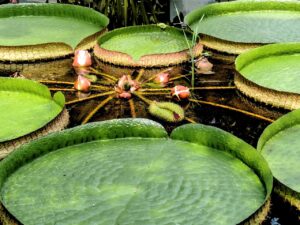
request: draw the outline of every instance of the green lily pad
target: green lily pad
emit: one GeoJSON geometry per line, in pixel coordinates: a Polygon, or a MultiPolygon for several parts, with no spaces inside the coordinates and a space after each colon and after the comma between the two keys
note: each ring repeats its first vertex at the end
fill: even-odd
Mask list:
{"type": "Polygon", "coordinates": [[[300,168],[299,164],[300,158],[300,142],[299,138],[300,132],[300,110],[295,110],[281,117],[273,123],[266,128],[260,138],[258,144],[258,149],[262,154],[268,162],[269,165],[274,176],[279,182],[298,194],[298,201],[300,200],[299,196],[300,190],[300,168]]]}
{"type": "Polygon", "coordinates": [[[299,64],[300,56],[300,43],[283,43],[281,44],[273,44],[264,46],[250,50],[238,56],[235,62],[236,66],[236,70],[240,73],[236,73],[234,82],[237,88],[246,95],[264,103],[274,106],[291,110],[296,109],[300,107],[300,91],[299,72],[300,68],[299,64]]]}
{"type": "Polygon", "coordinates": [[[213,4],[194,10],[185,17],[185,21],[195,32],[211,36],[226,41],[242,43],[270,43],[295,42],[300,41],[300,1],[267,1],[238,1],[213,4]]]}
{"type": "Polygon", "coordinates": [[[202,46],[198,42],[194,43],[192,34],[188,32],[185,33],[180,29],[168,26],[165,27],[160,25],[143,25],[141,26],[134,26],[116,29],[106,33],[99,38],[97,44],[94,49],[95,56],[105,62],[111,63],[115,65],[119,65],[133,67],[160,67],[178,64],[186,62],[190,59],[192,54],[196,57],[200,55],[202,51],[202,46]]]}
{"type": "Polygon", "coordinates": [[[63,95],[60,91],[52,97],[47,87],[31,80],[7,78],[0,78],[0,122],[1,126],[0,133],[0,142],[12,140],[33,132],[41,128],[47,124],[60,114],[63,109],[65,100],[63,95]]]}
{"type": "Polygon", "coordinates": [[[294,93],[300,94],[300,73],[299,75],[300,67],[300,43],[289,43],[287,44],[276,44],[264,46],[252,50],[242,54],[237,57],[236,62],[236,69],[242,76],[260,86],[278,91],[294,93]]]}
{"type": "Polygon", "coordinates": [[[36,224],[99,224],[135,224],[208,224],[221,225],[236,224],[246,219],[264,204],[272,189],[272,176],[266,162],[256,150],[241,140],[219,129],[202,125],[186,125],[173,130],[170,139],[162,126],[152,121],[144,119],[121,119],[89,124],[49,135],[22,147],[10,155],[0,163],[0,175],[1,201],[11,214],[22,223],[31,225],[36,224]]]}
{"type": "Polygon", "coordinates": [[[128,54],[136,61],[140,59],[141,56],[153,54],[160,54],[177,52],[181,51],[186,50],[192,45],[192,40],[189,35],[189,39],[186,40],[182,32],[182,31],[172,27],[168,27],[164,29],[158,26],[154,25],[148,26],[142,26],[123,28],[109,32],[99,39],[98,43],[100,44],[102,48],[112,51],[116,51],[128,54]]]}
{"type": "Polygon", "coordinates": [[[101,14],[91,9],[79,6],[59,4],[46,4],[36,3],[27,4],[22,4],[4,5],[0,6],[0,31],[1,35],[0,40],[0,46],[23,46],[59,42],[64,43],[70,46],[74,49],[83,39],[98,32],[107,26],[108,22],[108,18],[101,14]]]}

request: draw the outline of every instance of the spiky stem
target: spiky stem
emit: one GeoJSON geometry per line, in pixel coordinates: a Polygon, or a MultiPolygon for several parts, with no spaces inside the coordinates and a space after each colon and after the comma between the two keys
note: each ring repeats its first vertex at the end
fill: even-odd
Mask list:
{"type": "Polygon", "coordinates": [[[208,86],[206,87],[198,87],[190,88],[190,90],[233,90],[237,88],[234,86],[208,86]]]}
{"type": "Polygon", "coordinates": [[[90,68],[90,69],[93,74],[101,76],[106,78],[114,82],[116,82],[118,79],[115,77],[111,75],[104,73],[100,72],[93,68],[90,68]]]}
{"type": "Polygon", "coordinates": [[[131,114],[132,118],[136,118],[136,112],[134,103],[133,99],[130,99],[129,102],[131,114]]]}
{"type": "Polygon", "coordinates": [[[186,77],[191,75],[192,74],[188,74],[186,75],[180,75],[170,78],[169,81],[172,81],[177,80],[182,78],[186,78],[186,77]]]}
{"type": "Polygon", "coordinates": [[[110,91],[108,92],[101,93],[99,94],[95,94],[85,98],[75,100],[67,102],[66,101],[66,105],[69,105],[78,103],[92,99],[94,99],[99,97],[106,96],[112,94],[116,93],[114,92],[116,91],[110,91]]]}
{"type": "Polygon", "coordinates": [[[168,92],[137,92],[140,93],[143,95],[167,95],[170,93],[168,92]]]}
{"type": "Polygon", "coordinates": [[[114,98],[114,95],[111,95],[109,96],[98,104],[95,109],[90,112],[85,118],[82,122],[82,124],[86,124],[98,111],[99,110],[111,100],[114,98]]]}
{"type": "Polygon", "coordinates": [[[91,90],[107,90],[105,91],[110,90],[111,90],[111,87],[109,87],[101,85],[91,85],[90,88],[91,86],[91,90]]]}
{"type": "Polygon", "coordinates": [[[74,85],[74,82],[60,81],[45,80],[39,80],[40,83],[47,84],[52,84],[56,85],[54,84],[59,85],[74,85]]]}
{"type": "Polygon", "coordinates": [[[49,88],[50,91],[59,91],[72,92],[77,91],[75,89],[71,88],[49,88]]]}
{"type": "Polygon", "coordinates": [[[227,109],[233,111],[239,112],[243,114],[248,115],[252,117],[260,119],[271,123],[275,121],[274,120],[260,115],[243,110],[229,106],[221,104],[206,101],[194,99],[188,99],[192,102],[208,105],[210,105],[216,107],[227,109]]]}
{"type": "Polygon", "coordinates": [[[148,90],[148,92],[159,91],[169,91],[172,89],[170,88],[142,88],[144,89],[139,89],[139,92],[145,92],[143,91],[147,92],[148,90]]]}
{"type": "Polygon", "coordinates": [[[143,75],[145,70],[144,69],[140,69],[142,70],[139,70],[139,72],[136,78],[135,77],[135,81],[137,81],[138,82],[141,78],[143,75]]]}
{"type": "Polygon", "coordinates": [[[145,102],[145,103],[150,104],[153,102],[149,99],[145,97],[139,92],[133,92],[133,94],[145,102]]]}
{"type": "Polygon", "coordinates": [[[189,117],[185,117],[184,119],[189,122],[192,123],[197,123],[197,122],[190,118],[189,117]]]}

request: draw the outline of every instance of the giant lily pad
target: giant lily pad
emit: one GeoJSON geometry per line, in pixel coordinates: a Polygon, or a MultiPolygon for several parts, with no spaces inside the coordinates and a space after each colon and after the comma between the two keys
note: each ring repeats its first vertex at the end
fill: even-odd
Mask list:
{"type": "Polygon", "coordinates": [[[300,58],[300,43],[288,43],[286,44],[276,44],[264,46],[247,52],[240,55],[236,60],[236,70],[241,74],[237,74],[235,78],[235,83],[238,89],[247,95],[265,103],[288,109],[296,109],[300,107],[300,66],[299,62],[300,58]]]}
{"type": "Polygon", "coordinates": [[[194,10],[186,16],[185,21],[195,32],[203,34],[203,44],[210,48],[229,53],[239,54],[250,48],[257,47],[257,44],[263,44],[289,42],[300,42],[300,2],[296,1],[267,1],[239,1],[213,4],[194,10]]]}
{"type": "Polygon", "coordinates": [[[299,164],[300,158],[300,142],[299,138],[300,132],[300,110],[298,109],[283,116],[267,127],[261,136],[258,143],[258,149],[263,155],[268,162],[274,176],[278,182],[275,191],[281,195],[285,199],[300,210],[300,168],[299,164]]]}
{"type": "MultiPolygon", "coordinates": [[[[60,91],[52,97],[47,87],[31,80],[7,78],[0,78],[0,122],[1,126],[0,133],[0,150],[6,150],[8,143],[11,143],[19,138],[34,132],[42,128],[48,124],[61,114],[63,110],[65,100],[63,95],[60,91]]],[[[1,159],[3,157],[1,152],[0,157],[1,159]]],[[[58,129],[61,129],[60,125],[58,129]]]]}
{"type": "Polygon", "coordinates": [[[22,4],[4,5],[0,6],[0,31],[1,35],[0,40],[0,61],[20,61],[37,60],[62,57],[73,53],[75,48],[91,48],[95,43],[96,38],[100,35],[101,31],[108,25],[108,18],[100,13],[88,8],[73,5],[55,4],[33,4],[22,4]]]}
{"type": "Polygon", "coordinates": [[[155,122],[144,119],[121,119],[89,124],[49,135],[49,136],[36,140],[14,152],[0,163],[0,173],[1,201],[7,210],[20,222],[28,225],[41,224],[100,224],[137,224],[211,224],[218,225],[236,224],[248,218],[266,203],[272,188],[272,176],[266,162],[254,148],[234,136],[219,129],[202,125],[185,125],[174,130],[169,139],[163,127],[155,122]]]}
{"type": "Polygon", "coordinates": [[[143,67],[166,66],[182,63],[188,61],[191,57],[191,53],[193,53],[195,57],[200,55],[202,51],[202,47],[199,43],[193,46],[193,38],[190,33],[186,33],[186,37],[182,30],[173,27],[153,25],[146,25],[144,26],[135,26],[117,29],[109,32],[100,37],[97,44],[94,49],[95,55],[104,62],[112,63],[116,65],[119,65],[135,67],[143,67]]]}

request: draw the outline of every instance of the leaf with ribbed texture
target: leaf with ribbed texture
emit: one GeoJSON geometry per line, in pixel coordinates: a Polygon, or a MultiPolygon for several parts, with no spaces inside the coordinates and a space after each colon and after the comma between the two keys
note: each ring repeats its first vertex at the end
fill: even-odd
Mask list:
{"type": "Polygon", "coordinates": [[[296,93],[300,94],[300,62],[300,43],[288,43],[286,44],[275,44],[263,46],[246,52],[237,57],[236,62],[236,68],[242,76],[260,86],[271,89],[284,92],[296,93]]]}
{"type": "Polygon", "coordinates": [[[190,26],[193,31],[215,37],[220,39],[234,42],[249,43],[267,43],[290,42],[300,42],[300,1],[267,1],[238,1],[212,4],[196,9],[188,14],[185,18],[185,22],[190,26]]]}
{"type": "Polygon", "coordinates": [[[105,34],[98,40],[99,45],[103,48],[111,51],[115,51],[125,53],[131,56],[135,61],[139,60],[142,56],[146,55],[159,54],[179,52],[184,50],[188,50],[190,45],[192,48],[192,38],[190,34],[187,35],[187,41],[184,35],[182,31],[173,27],[168,27],[168,26],[164,29],[156,25],[148,25],[146,26],[135,26],[123,28],[118,29],[105,34]],[[188,46],[187,42],[190,44],[188,46]]]}
{"type": "Polygon", "coordinates": [[[0,40],[0,46],[10,46],[31,45],[57,42],[61,42],[69,45],[74,48],[85,38],[103,29],[108,23],[108,18],[100,13],[88,8],[78,6],[59,4],[27,4],[22,4],[6,5],[0,6],[0,31],[1,35],[0,40]]]}
{"type": "Polygon", "coordinates": [[[300,142],[299,138],[300,132],[300,108],[287,114],[281,117],[273,123],[266,128],[260,138],[258,144],[258,149],[262,154],[268,162],[268,163],[275,178],[280,181],[280,182],[294,191],[300,193],[300,167],[299,163],[300,159],[300,142]]]}
{"type": "Polygon", "coordinates": [[[50,92],[47,87],[31,80],[8,78],[0,78],[0,122],[1,126],[0,133],[0,142],[11,140],[25,135],[40,129],[54,119],[63,109],[65,101],[63,94],[60,92],[55,93],[54,97],[52,99],[50,92]]]}
{"type": "Polygon", "coordinates": [[[223,131],[202,125],[183,126],[173,131],[170,139],[162,126],[152,121],[144,119],[122,119],[88,124],[46,136],[18,149],[0,163],[0,178],[1,200],[5,207],[21,222],[28,225],[43,224],[61,224],[65,225],[86,224],[154,224],[192,224],[221,225],[236,224],[247,218],[259,208],[269,196],[272,185],[272,176],[265,161],[255,149],[239,139],[223,131]],[[203,142],[196,142],[197,137],[202,137],[203,142]],[[187,138],[188,133],[192,135],[191,139],[187,138]]]}

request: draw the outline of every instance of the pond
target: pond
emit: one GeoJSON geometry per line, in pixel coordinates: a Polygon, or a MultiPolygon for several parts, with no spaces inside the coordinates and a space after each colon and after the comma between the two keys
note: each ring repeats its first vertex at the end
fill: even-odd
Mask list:
{"type": "MultiPolygon", "coordinates": [[[[186,110],[186,115],[190,120],[177,123],[167,123],[150,115],[147,110],[148,106],[146,102],[139,98],[133,97],[130,101],[126,99],[114,98],[105,104],[89,119],[89,122],[109,120],[109,119],[135,117],[149,118],[157,121],[163,124],[167,131],[170,132],[178,126],[185,123],[194,122],[215,126],[234,134],[255,147],[262,132],[271,122],[289,111],[275,108],[256,102],[242,94],[234,88],[233,77],[235,72],[234,65],[223,61],[210,58],[210,60],[214,65],[213,70],[215,74],[196,74],[195,81],[195,90],[192,91],[192,99],[200,101],[184,101],[180,103],[186,110]],[[133,104],[135,109],[133,114],[130,104],[133,104]]],[[[73,84],[77,76],[72,66],[72,59],[63,59],[52,62],[47,62],[23,64],[1,64],[1,74],[8,76],[12,76],[11,69],[18,71],[17,75],[39,81],[47,85],[53,93],[60,90],[65,94],[67,104],[67,108],[70,114],[70,121],[69,128],[80,125],[83,121],[107,96],[101,96],[80,102],[75,102],[77,101],[100,93],[104,90],[94,90],[88,94],[78,92],[73,88],[73,84]]],[[[274,224],[289,225],[298,223],[298,216],[297,211],[284,202],[277,196],[273,193],[271,211],[263,225],[274,224]]],[[[164,87],[167,91],[158,91],[156,95],[147,95],[148,99],[160,101],[168,101],[172,98],[168,87],[164,87]]],[[[93,66],[97,71],[101,72],[103,67],[112,69],[111,72],[122,70],[128,73],[128,69],[121,67],[115,67],[108,64],[103,64],[94,58],[93,66]]],[[[109,82],[99,76],[98,80],[96,85],[107,87],[107,91],[113,91],[116,82],[109,82]]],[[[173,81],[172,85],[177,84],[185,85],[191,87],[190,75],[173,81]]],[[[182,73],[177,76],[189,74],[191,65],[186,65],[182,73]]],[[[132,77],[137,76],[139,71],[133,71],[132,77]]]]}
{"type": "MultiPolygon", "coordinates": [[[[299,41],[298,31],[300,4],[290,1],[285,3],[257,1],[251,2],[237,1],[232,3],[214,4],[195,10],[185,17],[184,21],[192,30],[185,31],[180,20],[178,28],[161,23],[149,25],[125,27],[106,32],[109,22],[107,17],[91,9],[71,5],[49,4],[8,5],[0,8],[1,22],[0,27],[4,32],[0,41],[0,92],[2,99],[2,125],[8,127],[0,133],[0,159],[6,158],[0,162],[1,211],[10,213],[0,213],[0,220],[12,225],[16,219],[25,224],[55,223],[64,225],[77,223],[134,224],[150,223],[157,224],[253,224],[276,225],[299,224],[299,196],[297,190],[300,186],[297,179],[298,159],[297,153],[300,116],[300,110],[290,111],[299,108],[298,76],[300,44],[279,42],[299,41]],[[52,134],[23,145],[35,138],[66,128],[70,128],[52,134]],[[77,25],[86,28],[74,36],[69,34],[78,29],[77,25]],[[25,25],[13,22],[10,12],[25,25]],[[287,27],[277,27],[283,21],[289,22],[287,27]],[[52,26],[43,26],[45,21],[52,26]],[[24,31],[18,36],[18,29],[24,31]],[[16,146],[20,148],[12,153],[16,146]]],[[[126,26],[129,21],[138,22],[124,14],[125,20],[120,23],[126,26]]],[[[136,3],[129,1],[132,8],[136,3]]],[[[143,12],[143,21],[147,12],[143,12]]]]}

